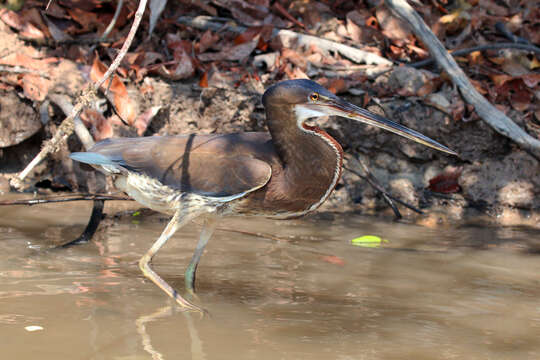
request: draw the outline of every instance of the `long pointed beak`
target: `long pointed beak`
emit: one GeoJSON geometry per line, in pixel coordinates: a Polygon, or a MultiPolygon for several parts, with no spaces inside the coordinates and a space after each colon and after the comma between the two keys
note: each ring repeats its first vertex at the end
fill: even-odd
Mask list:
{"type": "Polygon", "coordinates": [[[454,155],[458,155],[456,152],[443,145],[420,133],[369,111],[347,102],[340,99],[339,101],[318,105],[330,111],[324,111],[329,113],[332,115],[336,115],[344,117],[378,127],[392,132],[432,148],[454,155]]]}

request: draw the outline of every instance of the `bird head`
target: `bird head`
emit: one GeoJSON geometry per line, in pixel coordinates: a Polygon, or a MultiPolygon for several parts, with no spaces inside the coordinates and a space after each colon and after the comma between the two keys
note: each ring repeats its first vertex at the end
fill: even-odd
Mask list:
{"type": "Polygon", "coordinates": [[[304,123],[307,119],[330,115],[340,116],[384,129],[424,145],[457,156],[456,152],[420,133],[346,101],[338,97],[317,83],[307,79],[297,79],[279,82],[266,90],[262,100],[265,108],[284,106],[294,112],[297,126],[302,130],[304,129],[304,123]]]}

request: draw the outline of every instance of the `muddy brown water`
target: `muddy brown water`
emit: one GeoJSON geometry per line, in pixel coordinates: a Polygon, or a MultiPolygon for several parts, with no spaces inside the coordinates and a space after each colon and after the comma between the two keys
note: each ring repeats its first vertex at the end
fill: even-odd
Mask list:
{"type": "MultiPolygon", "coordinates": [[[[357,216],[340,217],[333,220],[308,219],[287,221],[235,218],[223,220],[221,228],[270,234],[282,240],[218,230],[209,244],[200,266],[197,281],[199,302],[210,312],[207,317],[183,313],[138,270],[137,261],[159,235],[166,223],[155,216],[126,216],[111,222],[89,243],[65,249],[49,250],[53,246],[67,241],[80,234],[90,210],[90,204],[65,203],[30,207],[0,207],[0,359],[427,359],[540,359],[540,258],[537,251],[540,234],[537,230],[467,226],[433,229],[357,216]],[[353,246],[349,240],[363,235],[377,235],[387,240],[382,248],[353,246]]],[[[199,226],[195,224],[181,230],[154,259],[154,269],[177,288],[182,289],[184,271],[196,242],[199,226]]]]}

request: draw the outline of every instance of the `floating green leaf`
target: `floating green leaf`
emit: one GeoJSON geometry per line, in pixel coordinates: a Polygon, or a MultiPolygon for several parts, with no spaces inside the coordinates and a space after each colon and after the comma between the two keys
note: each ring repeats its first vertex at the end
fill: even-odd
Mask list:
{"type": "Polygon", "coordinates": [[[374,248],[375,247],[379,247],[388,242],[388,241],[374,235],[363,235],[365,236],[358,237],[351,240],[352,245],[357,246],[374,248]]]}

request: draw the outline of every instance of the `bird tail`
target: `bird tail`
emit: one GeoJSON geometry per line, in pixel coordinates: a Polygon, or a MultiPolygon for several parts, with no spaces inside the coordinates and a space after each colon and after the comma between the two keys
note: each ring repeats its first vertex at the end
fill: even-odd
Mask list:
{"type": "Polygon", "coordinates": [[[76,161],[92,165],[115,165],[114,161],[107,157],[98,153],[86,152],[75,152],[70,154],[70,158],[76,161]]]}
{"type": "Polygon", "coordinates": [[[98,153],[92,152],[75,152],[70,154],[70,158],[76,161],[87,164],[92,165],[99,170],[103,169],[105,173],[118,173],[122,172],[120,167],[117,161],[115,161],[109,157],[103,155],[98,153]]]}

